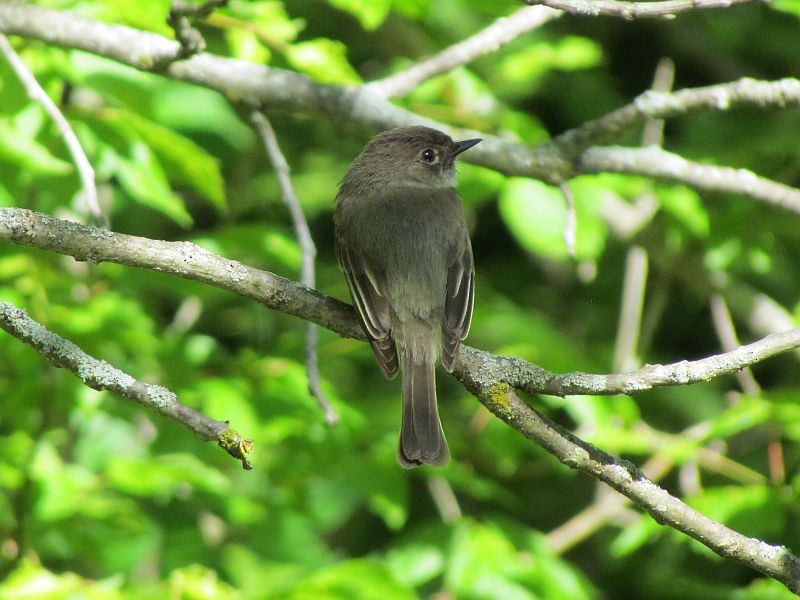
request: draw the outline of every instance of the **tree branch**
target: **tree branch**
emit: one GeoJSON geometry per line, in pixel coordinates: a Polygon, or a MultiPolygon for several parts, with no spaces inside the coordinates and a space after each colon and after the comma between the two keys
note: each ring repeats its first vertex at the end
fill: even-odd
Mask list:
{"type": "MultiPolygon", "coordinates": [[[[800,346],[799,328],[772,335],[730,352],[693,361],[683,361],[669,365],[649,365],[632,373],[599,375],[576,372],[559,376],[519,358],[501,357],[466,346],[462,347],[454,372],[455,377],[493,413],[544,448],[562,462],[607,483],[646,510],[657,520],[690,535],[722,556],[732,558],[784,583],[795,592],[800,591],[800,561],[784,547],[774,546],[741,535],[693,510],[645,478],[633,467],[593,447],[544,417],[520,400],[514,390],[558,395],[587,394],[628,394],[658,386],[683,385],[733,373],[746,366],[800,346]]],[[[317,323],[345,336],[364,339],[350,306],[271,273],[260,271],[216,255],[188,242],[167,242],[114,233],[97,228],[59,220],[23,209],[0,207],[0,241],[35,247],[73,256],[79,260],[107,261],[161,271],[204,282],[257,301],[271,308],[317,323]]]]}
{"type": "Polygon", "coordinates": [[[470,37],[421,62],[416,63],[404,70],[377,81],[366,84],[366,88],[386,97],[403,97],[424,81],[459,66],[469,63],[481,56],[495,51],[501,46],[508,43],[521,35],[539,27],[560,16],[561,12],[542,6],[534,6],[520,9],[508,17],[499,18],[487,27],[470,37]]]}
{"type": "MultiPolygon", "coordinates": [[[[0,207],[0,241],[33,247],[71,256],[80,261],[111,262],[163,272],[198,281],[232,292],[276,310],[322,326],[345,337],[366,340],[351,306],[301,284],[220,256],[189,242],[167,242],[112,232],[94,227],[57,219],[25,209],[0,207]]],[[[578,372],[555,374],[520,358],[498,356],[463,345],[457,364],[457,373],[467,374],[484,385],[503,384],[529,393],[561,396],[586,394],[597,395],[630,394],[664,386],[687,385],[734,373],[743,368],[800,346],[800,327],[769,335],[757,341],[728,352],[692,361],[683,361],[665,365],[647,365],[635,371],[613,374],[593,374],[578,372]]]]}
{"type": "Polygon", "coordinates": [[[613,457],[574,436],[530,407],[507,385],[484,385],[484,380],[474,378],[458,366],[458,376],[462,382],[495,415],[555,456],[563,464],[588,474],[604,482],[628,498],[651,515],[659,524],[668,525],[700,542],[721,556],[736,560],[781,582],[796,593],[800,592],[800,560],[784,546],[774,546],[757,539],[745,536],[705,516],[674,497],[645,477],[631,464],[613,457]]]}
{"type": "Polygon", "coordinates": [[[424,118],[392,104],[387,98],[366,86],[341,86],[316,84],[308,77],[289,71],[203,53],[184,60],[174,61],[180,50],[179,44],[161,36],[122,26],[102,23],[69,13],[23,4],[0,3],[0,32],[38,39],[57,46],[82,50],[107,57],[141,70],[157,71],[172,78],[214,89],[250,106],[279,108],[294,113],[322,115],[333,120],[360,124],[378,130],[413,124],[427,125],[465,137],[480,137],[485,140],[464,156],[466,160],[510,175],[534,177],[556,185],[582,172],[596,172],[602,163],[611,161],[614,149],[593,148],[592,160],[583,160],[576,165],[577,158],[589,146],[618,135],[642,122],[647,117],[666,118],[701,109],[720,110],[739,104],[773,108],[800,105],[800,81],[794,79],[766,82],[747,79],[723,85],[683,90],[669,94],[646,93],[633,104],[564,134],[552,142],[535,148],[477,131],[454,129],[448,125],[424,118]]]}
{"type": "Polygon", "coordinates": [[[679,14],[693,11],[726,8],[738,4],[751,3],[755,0],[665,0],[646,2],[637,2],[613,0],[524,0],[528,5],[540,5],[582,16],[613,16],[630,20],[638,18],[654,18],[673,19],[679,14]]]}
{"type": "Polygon", "coordinates": [[[749,78],[744,78],[733,82],[667,92],[649,90],[641,94],[631,103],[595,120],[587,122],[556,137],[549,143],[559,148],[565,157],[576,157],[590,147],[616,138],[633,127],[639,126],[649,119],[663,119],[696,113],[705,110],[723,111],[738,107],[751,106],[763,109],[794,107],[800,106],[800,79],[789,78],[773,81],[762,81],[749,78]]]}
{"type": "Polygon", "coordinates": [[[584,173],[613,172],[644,175],[658,179],[686,184],[696,189],[711,192],[739,194],[796,213],[800,214],[800,190],[759,176],[748,170],[709,165],[687,160],[680,156],[652,146],[644,148],[610,147],[588,149],[580,158],[580,168],[584,173]]]}
{"type": "Polygon", "coordinates": [[[90,356],[73,343],[55,334],[33,319],[24,311],[7,302],[0,302],[0,328],[32,347],[54,366],[70,369],[86,386],[99,391],[108,390],[120,396],[131,399],[187,427],[203,441],[215,440],[230,454],[241,461],[245,469],[252,468],[246,457],[252,448],[252,441],[244,439],[225,422],[216,421],[180,403],[175,393],[164,387],[140,381],[105,362],[90,356]]]}

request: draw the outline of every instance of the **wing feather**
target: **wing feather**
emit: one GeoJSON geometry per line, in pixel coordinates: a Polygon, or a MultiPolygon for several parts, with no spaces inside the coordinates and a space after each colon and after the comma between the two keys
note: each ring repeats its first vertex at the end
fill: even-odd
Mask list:
{"type": "Polygon", "coordinates": [[[391,314],[386,292],[385,274],[381,270],[369,265],[366,259],[350,249],[345,240],[339,237],[336,246],[337,257],[346,279],[357,314],[368,338],[380,367],[385,377],[390,378],[396,374],[399,366],[397,352],[392,335],[391,314]]]}
{"type": "Polygon", "coordinates": [[[474,298],[474,261],[470,242],[466,230],[460,244],[455,244],[453,250],[454,258],[448,267],[447,282],[447,291],[442,326],[442,345],[441,364],[448,372],[452,372],[458,352],[460,342],[467,336],[471,322],[474,298]]]}

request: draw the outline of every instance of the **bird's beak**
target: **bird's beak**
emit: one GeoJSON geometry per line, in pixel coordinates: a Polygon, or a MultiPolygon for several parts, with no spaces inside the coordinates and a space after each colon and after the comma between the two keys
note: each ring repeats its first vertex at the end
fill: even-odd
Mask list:
{"type": "Polygon", "coordinates": [[[450,156],[454,157],[483,141],[480,137],[471,139],[460,141],[455,142],[455,147],[452,152],[450,156]]]}

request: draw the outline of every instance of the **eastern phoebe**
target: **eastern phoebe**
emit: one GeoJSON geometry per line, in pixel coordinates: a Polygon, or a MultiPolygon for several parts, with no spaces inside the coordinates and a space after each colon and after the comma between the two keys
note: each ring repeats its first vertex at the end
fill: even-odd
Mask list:
{"type": "Polygon", "coordinates": [[[441,467],[448,462],[449,453],[437,410],[434,367],[438,359],[447,372],[452,372],[461,341],[466,337],[472,316],[474,289],[474,266],[471,245],[455,181],[454,159],[482,139],[472,139],[456,142],[444,133],[421,125],[394,129],[377,135],[356,158],[341,183],[334,210],[337,257],[348,283],[353,303],[384,376],[391,379],[400,368],[403,373],[403,415],[397,458],[402,467],[412,468],[425,463],[441,467]]]}

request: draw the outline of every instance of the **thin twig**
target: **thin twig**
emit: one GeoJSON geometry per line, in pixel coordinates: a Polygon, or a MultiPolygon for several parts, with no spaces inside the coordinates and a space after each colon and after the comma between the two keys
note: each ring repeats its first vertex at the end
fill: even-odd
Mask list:
{"type": "Polygon", "coordinates": [[[567,182],[560,182],[559,187],[565,200],[566,208],[566,220],[562,235],[566,248],[568,257],[572,259],[576,258],[577,217],[576,210],[575,199],[571,188],[567,182]]]}
{"type": "Polygon", "coordinates": [[[427,483],[429,492],[442,519],[445,524],[451,524],[457,521],[461,518],[462,514],[457,498],[447,479],[439,475],[435,475],[428,479],[427,483]]]}
{"type": "Polygon", "coordinates": [[[95,173],[78,140],[68,121],[44,90],[11,45],[5,35],[0,34],[0,50],[7,60],[24,87],[29,97],[40,104],[56,125],[71,155],[79,175],[83,191],[83,198],[90,213],[98,225],[109,227],[108,219],[102,212],[99,205],[95,181],[95,173]]]}
{"type": "MultiPolygon", "coordinates": [[[[671,89],[674,81],[675,71],[675,63],[669,58],[665,58],[660,59],[656,67],[651,87],[651,91],[655,92],[668,93],[671,89]]],[[[648,118],[645,123],[642,131],[641,146],[661,146],[663,142],[664,120],[656,118],[648,118]]]]}
{"type": "MultiPolygon", "coordinates": [[[[613,367],[616,372],[626,371],[640,366],[637,352],[642,319],[649,258],[646,249],[634,244],[627,251],[619,325],[617,331],[613,367]]],[[[669,59],[662,58],[657,65],[651,87],[651,91],[666,92],[671,88],[674,77],[674,63],[669,59]]],[[[660,119],[648,119],[643,128],[641,141],[643,146],[660,146],[662,142],[664,121],[660,119]]],[[[633,203],[636,208],[645,207],[641,214],[654,213],[657,200],[650,194],[646,194],[633,203]]],[[[638,221],[643,225],[645,221],[638,221]]]]}
{"type": "Polygon", "coordinates": [[[646,2],[638,2],[614,0],[525,0],[527,4],[546,6],[581,16],[595,17],[600,16],[611,16],[632,20],[638,18],[655,18],[672,19],[682,13],[703,10],[728,8],[736,4],[752,3],[757,0],[665,0],[646,2]]]}
{"type": "Polygon", "coordinates": [[[639,246],[635,245],[630,247],[627,253],[621,305],[614,352],[613,367],[616,372],[624,372],[640,366],[637,348],[643,310],[648,268],[648,256],[646,250],[639,246]]]}
{"type": "Polygon", "coordinates": [[[215,8],[226,6],[229,0],[207,0],[202,3],[192,3],[179,0],[173,0],[167,18],[167,22],[173,29],[181,48],[176,59],[181,59],[203,52],[206,48],[206,44],[201,32],[192,26],[191,19],[208,17],[215,8]]]}
{"type": "Polygon", "coordinates": [[[55,366],[69,369],[87,386],[98,391],[107,390],[120,396],[131,399],[189,428],[203,441],[215,440],[230,454],[241,461],[244,468],[248,470],[252,468],[246,457],[252,448],[252,441],[244,439],[225,422],[217,421],[180,403],[175,393],[164,387],[143,382],[101,360],[90,356],[73,343],[55,334],[33,319],[25,311],[3,301],[0,305],[0,328],[29,345],[55,366]]]}
{"type": "MultiPolygon", "coordinates": [[[[710,305],[712,320],[716,334],[724,351],[730,351],[740,346],[740,344],[727,303],[721,294],[713,294],[710,299],[710,305]]],[[[743,392],[749,395],[756,396],[760,393],[761,389],[750,368],[746,367],[740,371],[736,373],[736,378],[743,392]]]]}
{"type": "Polygon", "coordinates": [[[385,97],[403,97],[424,81],[459,66],[469,63],[481,56],[498,50],[501,46],[510,42],[521,35],[539,27],[560,16],[560,12],[541,6],[521,8],[509,17],[499,18],[487,27],[470,37],[445,49],[432,57],[416,63],[404,70],[383,79],[368,83],[365,87],[385,97]]]}
{"type": "MultiPolygon", "coordinates": [[[[301,272],[301,282],[310,289],[315,288],[315,267],[316,249],[304,214],[291,182],[290,168],[281,150],[270,122],[262,112],[256,110],[251,113],[251,120],[258,131],[277,176],[282,193],[282,198],[290,213],[302,255],[301,272]]],[[[336,424],[340,417],[321,388],[317,351],[318,332],[314,323],[308,322],[306,334],[306,363],[309,391],[324,412],[326,422],[330,425],[336,424]]]]}

